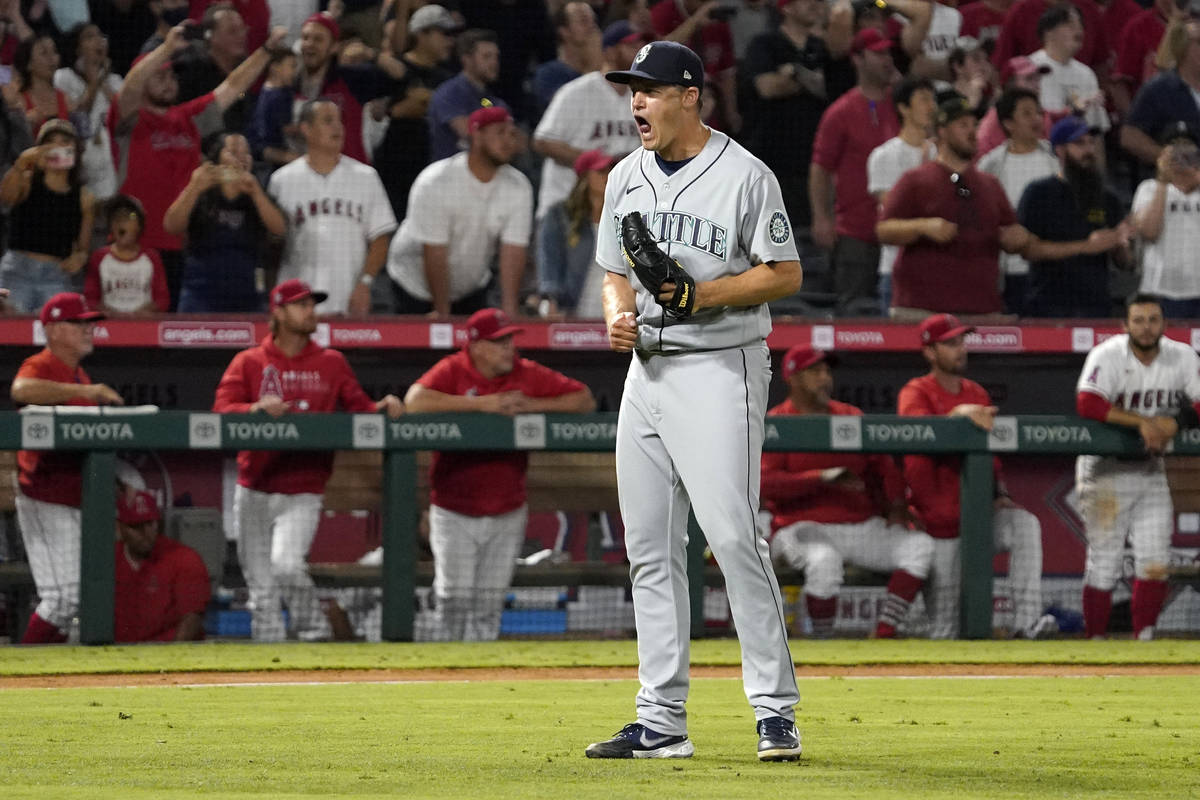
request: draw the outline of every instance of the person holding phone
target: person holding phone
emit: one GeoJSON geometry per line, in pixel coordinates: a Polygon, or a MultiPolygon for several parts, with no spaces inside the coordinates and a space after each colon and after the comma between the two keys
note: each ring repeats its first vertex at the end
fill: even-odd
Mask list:
{"type": "Polygon", "coordinates": [[[1170,130],[1163,140],[1164,148],[1158,159],[1156,176],[1141,183],[1136,190],[1132,205],[1132,219],[1134,230],[1144,243],[1140,292],[1160,297],[1163,312],[1168,319],[1200,319],[1200,275],[1195,268],[1195,254],[1200,246],[1200,219],[1195,212],[1200,206],[1200,148],[1184,124],[1170,130]]]}
{"type": "Polygon", "coordinates": [[[206,162],[193,171],[190,181],[166,212],[162,225],[169,234],[186,235],[182,283],[178,311],[183,312],[258,312],[264,309],[263,292],[262,248],[269,234],[281,237],[286,231],[286,222],[281,212],[250,171],[253,164],[249,144],[245,136],[235,133],[222,133],[209,145],[206,162]]]}
{"type": "Polygon", "coordinates": [[[78,135],[73,125],[65,120],[54,119],[46,122],[39,132],[34,147],[25,150],[0,181],[0,203],[11,209],[9,249],[0,260],[0,284],[10,289],[9,306],[18,313],[33,313],[52,296],[71,289],[74,276],[81,271],[88,259],[93,213],[92,193],[84,187],[77,155],[81,149],[78,135]]]}

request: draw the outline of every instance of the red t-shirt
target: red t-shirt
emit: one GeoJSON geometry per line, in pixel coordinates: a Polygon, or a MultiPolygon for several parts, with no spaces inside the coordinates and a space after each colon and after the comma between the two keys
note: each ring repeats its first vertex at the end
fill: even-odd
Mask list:
{"type": "Polygon", "coordinates": [[[973,37],[980,42],[998,39],[1007,11],[993,9],[981,0],[977,0],[959,8],[962,19],[960,27],[960,35],[973,37]]]}
{"type": "MultiPolygon", "coordinates": [[[[523,452],[435,452],[432,458],[430,480],[432,504],[468,516],[493,516],[513,511],[526,502],[525,478],[528,456],[523,452]]],[[[557,397],[586,389],[582,383],[530,360],[518,357],[511,372],[492,379],[485,378],[474,366],[467,351],[463,350],[442,359],[416,381],[422,386],[443,394],[480,396],[517,390],[530,397],[557,397]]]]}
{"type": "Polygon", "coordinates": [[[247,52],[251,53],[263,45],[268,38],[270,27],[270,10],[267,0],[190,0],[189,9],[189,16],[191,20],[202,21],[205,9],[219,2],[231,2],[242,18],[247,27],[247,52]]]}
{"type": "MultiPolygon", "coordinates": [[[[323,348],[311,341],[297,356],[290,357],[282,353],[268,334],[260,345],[238,353],[227,368],[217,388],[213,411],[219,413],[248,413],[252,404],[266,395],[275,395],[290,403],[289,413],[323,413],[339,411],[366,413],[375,412],[375,404],[363,390],[344,356],[336,350],[323,348]]],[[[276,494],[322,493],[330,475],[334,454],[330,451],[243,451],[238,453],[239,485],[258,491],[276,494]]]]}
{"type": "Polygon", "coordinates": [[[1166,29],[1166,24],[1155,9],[1151,8],[1135,15],[1121,31],[1113,77],[1125,79],[1129,84],[1133,93],[1147,80],[1156,74],[1155,55],[1166,29]]]}
{"type": "Polygon", "coordinates": [[[837,233],[871,243],[876,241],[874,228],[877,218],[877,201],[867,190],[867,160],[872,150],[899,134],[899,121],[890,95],[881,101],[871,101],[856,87],[845,93],[826,109],[818,126],[813,147],[812,161],[834,176],[835,188],[835,220],[837,233]]]}
{"type": "Polygon", "coordinates": [[[115,594],[114,639],[118,642],[174,641],[178,627],[184,616],[191,613],[203,614],[210,598],[210,578],[201,557],[193,549],[160,534],[149,557],[135,569],[126,555],[123,544],[119,540],[115,546],[115,594]]]}
{"type": "MultiPolygon", "coordinates": [[[[731,29],[725,21],[711,21],[699,29],[687,44],[702,60],[706,74],[711,77],[716,77],[735,66],[736,60],[731,29]]],[[[682,3],[677,0],[662,0],[651,8],[651,21],[655,35],[660,39],[665,38],[680,25],[684,23],[689,16],[681,8],[682,3]]]]}
{"type": "Polygon", "coordinates": [[[1109,48],[1109,56],[1113,56],[1118,48],[1124,28],[1132,18],[1143,12],[1144,8],[1133,0],[1110,0],[1107,6],[1102,9],[1102,18],[1106,41],[1109,48]]]}
{"type": "MultiPolygon", "coordinates": [[[[903,478],[891,457],[883,454],[766,452],[762,456],[761,483],[761,502],[772,514],[772,532],[802,520],[831,524],[858,523],[884,514],[887,506],[905,499],[903,478]],[[847,469],[859,477],[867,487],[865,492],[851,491],[820,479],[822,470],[841,467],[847,469]]],[[[862,411],[854,406],[831,400],[828,413],[832,415],[862,415],[862,411]]],[[[800,415],[790,398],[769,410],[767,416],[800,415]]]]}
{"type": "MultiPolygon", "coordinates": [[[[1046,0],[1018,0],[1008,11],[995,48],[992,55],[993,64],[1000,70],[1009,58],[1020,55],[1029,55],[1042,47],[1037,31],[1038,20],[1050,5],[1046,0]]],[[[1095,69],[1103,65],[1111,58],[1111,50],[1105,34],[1103,18],[1099,6],[1092,0],[1069,0],[1079,10],[1084,29],[1082,48],[1074,58],[1095,69]]]]}
{"type": "MultiPolygon", "coordinates": [[[[81,504],[81,482],[82,454],[23,450],[18,452],[18,481],[21,493],[28,497],[45,502],[77,507],[81,504]]],[[[82,367],[70,368],[47,348],[25,360],[17,371],[16,378],[34,378],[62,383],[91,384],[91,380],[82,367]]],[[[93,406],[98,404],[93,401],[76,398],[61,405],[93,406]]]]}
{"type": "MultiPolygon", "coordinates": [[[[904,476],[908,485],[912,504],[925,523],[927,532],[935,538],[955,538],[959,536],[960,514],[960,486],[961,456],[904,455],[904,476]]],[[[964,378],[958,393],[954,394],[944,389],[932,373],[911,380],[902,388],[898,398],[897,413],[902,416],[946,416],[955,407],[965,404],[992,405],[988,393],[979,384],[964,378]]],[[[994,463],[995,477],[998,484],[1003,486],[1003,475],[998,458],[994,463]]]]}
{"type": "Polygon", "coordinates": [[[169,305],[169,292],[164,269],[157,251],[143,248],[135,258],[127,261],[114,254],[110,245],[94,251],[90,258],[85,277],[84,294],[90,307],[97,308],[104,306],[118,312],[130,312],[140,310],[151,301],[159,312],[167,312],[169,305]]]}
{"type": "Polygon", "coordinates": [[[999,180],[970,166],[962,174],[958,184],[952,183],[950,170],[939,162],[931,161],[904,174],[888,195],[880,219],[940,217],[958,225],[957,236],[944,246],[924,237],[902,248],[893,268],[893,302],[894,306],[954,313],[997,313],[1003,310],[999,281],[1000,230],[1018,221],[999,180]],[[963,186],[970,192],[968,198],[958,194],[963,186]]]}
{"type": "Polygon", "coordinates": [[[211,92],[193,100],[171,107],[162,115],[143,108],[125,120],[119,119],[119,103],[114,101],[109,113],[109,125],[113,138],[114,159],[119,173],[123,177],[120,192],[138,198],[147,212],[141,244],[170,252],[182,249],[182,238],[165,232],[162,223],[166,211],[186,186],[194,169],[200,164],[202,136],[220,129],[222,119],[211,92]]]}

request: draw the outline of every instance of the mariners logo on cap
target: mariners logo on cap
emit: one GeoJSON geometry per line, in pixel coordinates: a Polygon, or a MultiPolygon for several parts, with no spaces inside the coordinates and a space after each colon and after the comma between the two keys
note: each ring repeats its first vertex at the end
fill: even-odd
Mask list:
{"type": "Polygon", "coordinates": [[[769,234],[772,242],[776,244],[784,244],[790,237],[790,226],[785,214],[781,211],[775,211],[772,215],[769,222],[769,234]]]}
{"type": "Polygon", "coordinates": [[[640,64],[648,55],[651,49],[651,44],[646,44],[639,50],[634,59],[633,64],[640,64]]]}

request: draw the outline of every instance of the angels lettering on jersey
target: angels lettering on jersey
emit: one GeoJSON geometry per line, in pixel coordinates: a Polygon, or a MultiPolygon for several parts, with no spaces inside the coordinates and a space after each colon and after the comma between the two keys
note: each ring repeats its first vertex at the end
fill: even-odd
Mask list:
{"type": "MultiPolygon", "coordinates": [[[[1111,401],[1113,407],[1122,410],[1136,412],[1149,412],[1175,410],[1189,404],[1188,396],[1184,391],[1158,388],[1149,388],[1129,392],[1121,391],[1114,396],[1111,401]]],[[[1091,386],[1099,387],[1099,380],[1103,367],[1097,365],[1087,376],[1086,383],[1091,386]]]]}
{"type": "Polygon", "coordinates": [[[599,146],[610,140],[625,138],[637,139],[639,135],[636,123],[632,120],[613,120],[596,120],[589,137],[589,141],[599,146]]]}
{"type": "MultiPolygon", "coordinates": [[[[270,395],[286,400],[296,398],[302,395],[324,394],[330,391],[319,370],[285,370],[281,372],[275,365],[269,364],[262,371],[257,399],[270,395]]],[[[294,404],[296,409],[302,411],[307,410],[309,404],[307,400],[301,399],[294,404]]]]}
{"type": "Polygon", "coordinates": [[[363,203],[359,200],[327,197],[296,203],[290,215],[294,225],[302,226],[308,219],[319,216],[327,216],[346,217],[359,223],[363,223],[364,213],[363,203]]]}
{"type": "MultiPolygon", "coordinates": [[[[707,253],[722,261],[727,260],[728,229],[706,219],[681,211],[665,211],[663,212],[642,212],[642,217],[648,221],[648,228],[659,243],[674,243],[707,253]]],[[[624,215],[614,215],[614,228],[619,245],[621,241],[621,219],[624,215]]]]}

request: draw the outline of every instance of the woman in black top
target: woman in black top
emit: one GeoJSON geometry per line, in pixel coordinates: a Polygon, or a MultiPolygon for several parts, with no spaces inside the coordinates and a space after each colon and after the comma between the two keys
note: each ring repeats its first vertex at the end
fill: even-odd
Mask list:
{"type": "Polygon", "coordinates": [[[69,121],[54,119],[43,124],[33,147],[24,151],[0,181],[0,202],[11,209],[9,249],[0,260],[0,284],[10,290],[9,307],[20,313],[34,313],[54,294],[73,289],[72,277],[80,273],[88,260],[93,211],[93,196],[83,185],[79,164],[82,146],[74,126],[69,121]]]}
{"type": "Polygon", "coordinates": [[[248,141],[242,134],[224,133],[218,136],[208,151],[208,160],[193,172],[191,180],[164,215],[163,226],[168,233],[186,236],[182,282],[178,311],[182,313],[255,312],[264,310],[262,258],[267,233],[282,236],[286,230],[286,220],[250,171],[252,160],[248,141]]]}

